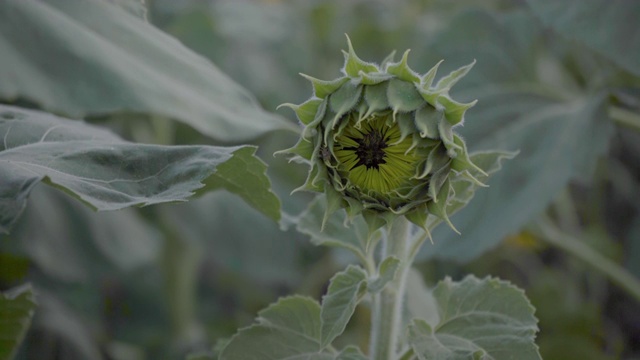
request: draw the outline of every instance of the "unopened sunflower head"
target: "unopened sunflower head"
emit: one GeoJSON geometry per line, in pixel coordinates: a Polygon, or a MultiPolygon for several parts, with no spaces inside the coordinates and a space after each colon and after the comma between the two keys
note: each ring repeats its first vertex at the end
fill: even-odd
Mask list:
{"type": "Polygon", "coordinates": [[[377,228],[397,216],[405,216],[411,221],[424,228],[430,213],[444,220],[452,227],[446,209],[453,195],[452,182],[462,177],[481,184],[472,174],[485,174],[470,159],[465,143],[452,129],[463,123],[465,111],[476,103],[458,103],[449,96],[449,89],[470,70],[474,62],[455,71],[433,83],[439,63],[422,76],[416,73],[407,66],[408,50],[398,63],[387,59],[381,66],[363,61],[356,55],[347,37],[349,49],[345,54],[345,64],[342,70],[343,76],[331,81],[319,80],[303,74],[313,84],[314,94],[310,99],[299,105],[282,104],[293,109],[304,127],[300,141],[292,148],[284,151],[310,163],[311,167],[306,183],[298,189],[325,192],[327,196],[326,217],[340,208],[346,208],[349,219],[361,213],[371,228],[377,228]]]}

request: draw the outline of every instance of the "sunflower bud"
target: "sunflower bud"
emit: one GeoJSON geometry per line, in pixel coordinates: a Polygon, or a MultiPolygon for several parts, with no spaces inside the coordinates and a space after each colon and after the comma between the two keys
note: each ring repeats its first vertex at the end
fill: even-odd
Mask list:
{"type": "Polygon", "coordinates": [[[293,109],[304,128],[299,142],[292,148],[285,151],[311,164],[311,168],[305,184],[298,189],[325,192],[327,196],[326,217],[340,208],[346,208],[349,218],[362,214],[372,230],[398,216],[403,216],[424,228],[430,213],[444,220],[453,228],[445,210],[453,195],[452,182],[464,178],[481,185],[473,174],[486,174],[471,161],[464,141],[453,129],[463,123],[465,111],[476,103],[459,103],[449,96],[450,88],[469,71],[475,62],[454,71],[433,84],[439,63],[422,76],[407,66],[408,50],[399,62],[394,62],[391,56],[379,66],[359,59],[347,37],[349,47],[342,72],[344,76],[330,81],[319,80],[303,74],[313,85],[314,96],[300,105],[282,104],[293,109]]]}

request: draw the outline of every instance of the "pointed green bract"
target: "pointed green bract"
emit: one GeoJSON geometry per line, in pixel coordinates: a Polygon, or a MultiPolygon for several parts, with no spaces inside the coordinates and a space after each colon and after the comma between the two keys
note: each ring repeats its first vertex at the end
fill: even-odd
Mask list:
{"type": "Polygon", "coordinates": [[[478,185],[483,185],[473,174],[485,174],[473,163],[461,138],[456,134],[454,127],[463,123],[466,112],[476,102],[462,103],[449,97],[449,91],[472,67],[474,62],[443,77],[433,86],[439,62],[423,77],[408,67],[408,50],[397,63],[390,55],[380,67],[364,61],[357,56],[349,39],[348,50],[345,54],[344,76],[329,82],[302,75],[313,83],[314,97],[298,106],[291,106],[305,126],[301,137],[311,145],[300,143],[289,151],[292,155],[311,161],[311,168],[306,183],[301,189],[325,192],[328,200],[323,225],[340,208],[346,208],[349,221],[361,213],[367,225],[369,236],[382,226],[387,225],[398,216],[406,216],[414,223],[425,229],[431,215],[445,221],[453,228],[447,212],[448,205],[453,199],[452,181],[459,179],[471,180],[478,185]],[[316,113],[312,115],[310,110],[317,107],[316,113]],[[308,149],[314,149],[309,157],[308,149]]]}
{"type": "Polygon", "coordinates": [[[392,109],[396,112],[398,111],[405,112],[410,112],[415,110],[424,105],[424,101],[415,87],[414,83],[407,82],[399,79],[390,80],[387,92],[387,96],[392,109]]]}
{"type": "Polygon", "coordinates": [[[457,102],[446,96],[442,96],[438,98],[438,103],[448,109],[452,109],[450,111],[445,113],[445,117],[449,123],[453,126],[463,123],[465,111],[474,106],[477,101],[473,101],[469,103],[461,103],[457,102]]]}
{"type": "Polygon", "coordinates": [[[448,90],[466,75],[471,69],[475,64],[475,59],[473,62],[456,70],[452,72],[448,75],[444,77],[437,83],[436,88],[439,91],[444,91],[448,92],[448,90]]]}
{"type": "Polygon", "coordinates": [[[335,80],[331,81],[326,81],[317,79],[302,73],[299,74],[311,82],[313,86],[315,96],[318,98],[324,98],[328,95],[332,93],[345,83],[349,78],[339,78],[335,80]]]}
{"type": "Polygon", "coordinates": [[[397,63],[391,63],[387,65],[386,69],[387,73],[397,76],[401,80],[412,83],[420,83],[420,76],[408,67],[408,57],[410,50],[407,50],[403,55],[403,57],[401,61],[397,63]]]}
{"type": "Polygon", "coordinates": [[[347,36],[348,48],[349,51],[344,53],[345,57],[345,63],[343,71],[348,77],[353,78],[357,78],[360,72],[369,73],[374,73],[379,72],[378,67],[374,64],[365,62],[358,57],[355,52],[350,40],[347,36]]]}
{"type": "Polygon", "coordinates": [[[296,114],[298,118],[303,124],[308,125],[314,120],[317,113],[318,109],[322,102],[321,100],[316,98],[312,98],[303,103],[299,105],[291,104],[288,103],[280,105],[278,108],[283,107],[288,107],[292,109],[296,114]]]}

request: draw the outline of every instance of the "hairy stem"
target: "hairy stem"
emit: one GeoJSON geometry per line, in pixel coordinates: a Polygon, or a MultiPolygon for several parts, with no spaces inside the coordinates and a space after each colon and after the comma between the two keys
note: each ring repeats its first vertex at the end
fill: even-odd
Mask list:
{"type": "Polygon", "coordinates": [[[372,310],[372,325],[370,343],[370,358],[377,360],[389,360],[397,358],[398,344],[402,323],[403,302],[408,271],[410,267],[408,242],[410,223],[405,218],[400,218],[393,223],[387,236],[382,239],[383,243],[382,260],[389,256],[396,256],[400,261],[400,266],[394,279],[388,283],[382,291],[374,296],[372,310]]]}
{"type": "Polygon", "coordinates": [[[162,251],[162,265],[172,330],[178,346],[196,343],[203,340],[204,333],[197,319],[195,311],[198,269],[202,256],[202,252],[198,245],[181,238],[172,228],[165,223],[163,229],[165,236],[165,240],[162,251]]]}

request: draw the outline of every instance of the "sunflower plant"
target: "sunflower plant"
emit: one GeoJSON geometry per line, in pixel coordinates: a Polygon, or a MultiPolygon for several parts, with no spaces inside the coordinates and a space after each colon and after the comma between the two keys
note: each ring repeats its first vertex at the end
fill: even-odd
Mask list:
{"type": "Polygon", "coordinates": [[[522,291],[507,282],[494,278],[479,279],[470,275],[458,283],[446,278],[433,289],[427,289],[412,265],[416,255],[436,225],[445,221],[453,231],[457,231],[449,216],[469,202],[476,189],[486,186],[489,175],[498,170],[503,159],[512,158],[515,153],[488,151],[470,154],[465,142],[455,129],[464,123],[466,113],[476,102],[458,102],[449,95],[450,89],[472,69],[474,62],[436,80],[439,63],[422,76],[408,66],[409,50],[396,62],[393,53],[379,65],[360,60],[347,36],[348,47],[341,77],[327,81],[303,75],[313,86],[313,96],[301,104],[283,104],[294,110],[301,125],[301,135],[296,145],[280,153],[291,154],[291,159],[310,166],[306,182],[298,189],[320,193],[298,220],[298,230],[311,235],[314,243],[345,248],[355,253],[361,264],[350,265],[332,278],[321,302],[302,296],[285,297],[260,312],[256,324],[242,329],[222,348],[220,359],[513,359],[540,359],[534,339],[537,328],[534,310],[522,291]],[[371,327],[367,344],[344,344],[339,340],[360,302],[371,312],[371,327]]]}
{"type": "Polygon", "coordinates": [[[464,140],[454,129],[464,123],[466,111],[476,103],[453,100],[448,91],[473,67],[473,62],[435,81],[439,63],[422,76],[407,66],[409,50],[396,62],[393,53],[379,65],[360,60],[347,36],[348,47],[341,77],[327,81],[304,75],[313,85],[313,96],[301,104],[281,105],[293,109],[302,126],[300,139],[295,146],[279,153],[290,154],[292,160],[309,165],[307,181],[298,189],[320,193],[298,220],[298,230],[311,236],[314,243],[345,248],[354,253],[361,264],[350,265],[332,278],[321,302],[303,296],[292,296],[281,299],[259,313],[256,324],[240,330],[224,347],[220,359],[536,359],[540,358],[534,339],[537,328],[534,310],[522,291],[507,282],[494,278],[478,279],[470,275],[458,283],[446,278],[433,289],[427,289],[412,265],[416,255],[434,227],[444,221],[456,232],[449,215],[463,207],[471,198],[476,189],[485,186],[489,175],[499,169],[502,159],[514,157],[513,153],[490,151],[470,154],[464,140]],[[345,330],[359,303],[371,313],[371,330],[366,344],[345,344],[339,337],[345,330]]]}

